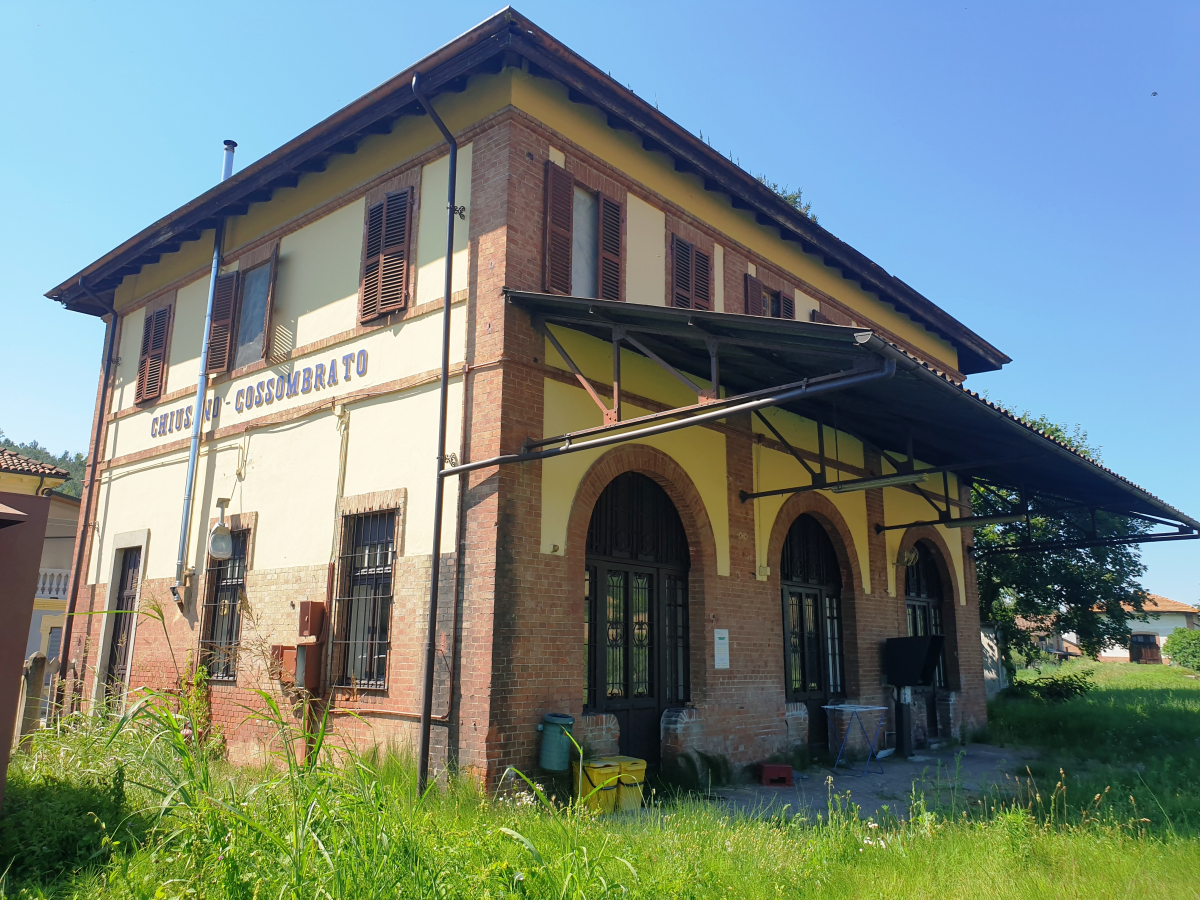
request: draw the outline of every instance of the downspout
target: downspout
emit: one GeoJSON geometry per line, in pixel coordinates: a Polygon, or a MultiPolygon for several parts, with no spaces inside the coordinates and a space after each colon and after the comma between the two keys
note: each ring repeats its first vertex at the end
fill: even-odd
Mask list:
{"type": "MultiPolygon", "coordinates": [[[[107,329],[107,338],[99,403],[93,436],[91,458],[89,462],[90,476],[86,485],[81,486],[83,490],[82,527],[78,533],[73,556],[69,597],[60,649],[59,683],[60,689],[66,678],[70,660],[70,641],[82,570],[85,546],[91,539],[90,519],[94,486],[97,480],[97,469],[102,452],[101,439],[104,421],[108,413],[108,396],[118,318],[113,306],[106,303],[88,288],[81,277],[79,281],[79,288],[111,316],[107,329]]],[[[57,706],[61,709],[65,698],[56,697],[57,706]]]]}
{"type": "MultiPolygon", "coordinates": [[[[175,580],[169,589],[179,607],[184,607],[184,599],[178,591],[184,585],[184,570],[187,551],[203,409],[208,386],[207,365],[210,333],[216,288],[222,255],[225,220],[220,217],[215,226],[214,244],[206,313],[203,329],[198,382],[187,471],[175,580]]],[[[227,180],[232,174],[234,153],[237,145],[233,140],[225,140],[224,145],[221,181],[227,180]]]]}
{"type": "Polygon", "coordinates": [[[452,271],[456,206],[457,142],[420,89],[419,74],[415,72],[412,82],[412,92],[444,137],[449,147],[448,197],[442,334],[441,379],[439,397],[438,438],[430,579],[430,592],[418,755],[418,796],[427,789],[429,769],[429,753],[436,649],[438,600],[440,571],[440,549],[443,514],[444,482],[448,398],[452,271]]]}

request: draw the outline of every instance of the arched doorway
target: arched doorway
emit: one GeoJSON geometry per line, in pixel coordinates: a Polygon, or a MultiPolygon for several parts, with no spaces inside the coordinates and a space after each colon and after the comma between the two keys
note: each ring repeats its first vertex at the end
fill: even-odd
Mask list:
{"type": "MultiPolygon", "coordinates": [[[[942,578],[934,552],[924,539],[914,545],[915,554],[910,556],[911,563],[906,567],[904,589],[906,609],[907,636],[943,635],[943,589],[942,578]]],[[[939,719],[937,707],[937,691],[947,686],[944,644],[935,672],[935,683],[933,687],[915,690],[915,694],[923,695],[926,706],[926,718],[928,737],[936,737],[940,735],[939,719]]]]}
{"type": "Polygon", "coordinates": [[[591,516],[586,543],[585,612],[586,671],[584,713],[612,713],[620,724],[620,752],[656,763],[660,757],[660,722],[664,709],[683,705],[690,697],[687,582],[689,565],[688,543],[680,517],[669,497],[652,479],[630,471],[612,480],[598,499],[591,516]]]}
{"type": "Polygon", "coordinates": [[[841,600],[842,577],[834,547],[824,527],[812,515],[802,514],[791,525],[783,543],[780,565],[783,613],[785,689],[789,702],[804,702],[809,706],[810,743],[824,743],[827,717],[820,706],[845,693],[841,600]]]}

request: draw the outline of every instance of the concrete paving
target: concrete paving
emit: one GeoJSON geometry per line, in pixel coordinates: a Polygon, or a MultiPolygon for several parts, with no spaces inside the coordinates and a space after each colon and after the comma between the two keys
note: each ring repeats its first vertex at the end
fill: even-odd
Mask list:
{"type": "Polygon", "coordinates": [[[999,788],[1007,793],[1013,785],[1011,778],[1025,775],[1025,765],[1037,755],[1036,751],[1024,748],[1001,748],[980,744],[919,751],[916,756],[906,759],[893,756],[872,762],[866,775],[858,778],[848,773],[862,773],[863,763],[839,765],[836,774],[829,768],[814,767],[803,772],[795,771],[793,787],[750,785],[737,785],[712,789],[712,799],[739,813],[762,816],[781,815],[825,816],[831,795],[845,797],[858,806],[863,818],[877,818],[888,813],[901,817],[908,816],[914,786],[918,795],[924,794],[927,805],[938,803],[949,805],[953,797],[961,805],[999,788]]]}

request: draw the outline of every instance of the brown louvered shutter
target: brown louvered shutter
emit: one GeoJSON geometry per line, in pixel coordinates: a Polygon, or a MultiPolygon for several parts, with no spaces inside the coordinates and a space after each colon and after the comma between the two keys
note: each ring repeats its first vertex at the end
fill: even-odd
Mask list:
{"type": "Polygon", "coordinates": [[[621,204],[609,197],[599,194],[599,252],[598,293],[600,299],[620,301],[621,294],[621,204]]]}
{"type": "Polygon", "coordinates": [[[785,285],[780,291],[781,309],[781,317],[785,319],[795,319],[795,296],[794,289],[789,288],[785,285]]]}
{"type": "Polygon", "coordinates": [[[544,273],[544,290],[549,293],[570,295],[572,284],[572,257],[574,190],[574,180],[570,172],[548,160],[546,166],[545,206],[544,273]]]}
{"type": "Polygon", "coordinates": [[[763,306],[763,287],[761,281],[748,273],[745,277],[745,290],[746,294],[745,311],[747,315],[756,315],[761,316],[765,314],[763,306]]]}
{"type": "Polygon", "coordinates": [[[206,368],[208,374],[227,372],[232,359],[233,352],[238,273],[234,272],[224,275],[218,276],[214,293],[212,317],[209,332],[209,345],[206,368]]]}
{"type": "Polygon", "coordinates": [[[379,303],[379,284],[380,262],[383,240],[385,203],[381,202],[372,206],[368,209],[365,227],[363,277],[360,290],[359,321],[364,322],[374,318],[378,315],[379,303]]]}
{"type": "Polygon", "coordinates": [[[405,308],[407,299],[409,248],[409,238],[411,230],[411,204],[412,188],[400,192],[388,194],[385,201],[379,298],[377,313],[381,315],[405,308]]]}
{"type": "Polygon", "coordinates": [[[166,306],[146,314],[143,333],[135,394],[135,402],[157,399],[161,394],[165,377],[166,349],[168,329],[172,307],[166,306]]]}
{"type": "Polygon", "coordinates": [[[672,291],[671,306],[682,308],[691,308],[694,288],[693,277],[693,245],[677,235],[672,235],[672,291]]]}
{"type": "Polygon", "coordinates": [[[711,273],[711,263],[709,255],[693,248],[693,308],[701,310],[712,310],[711,273]]]}

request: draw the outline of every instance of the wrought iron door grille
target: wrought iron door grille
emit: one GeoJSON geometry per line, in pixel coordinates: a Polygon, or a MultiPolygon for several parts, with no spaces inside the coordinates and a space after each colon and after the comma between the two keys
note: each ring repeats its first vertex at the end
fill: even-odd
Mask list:
{"type": "Polygon", "coordinates": [[[207,669],[209,680],[230,681],[236,680],[237,654],[240,637],[240,612],[245,589],[246,554],[249,532],[245,530],[231,533],[232,551],[228,560],[210,560],[208,570],[209,589],[204,603],[204,638],[201,643],[201,659],[207,669]]]}
{"type": "Polygon", "coordinates": [[[390,639],[389,634],[393,589],[395,512],[387,511],[345,517],[336,603],[337,625],[332,643],[336,684],[376,690],[386,687],[390,639]]]}

